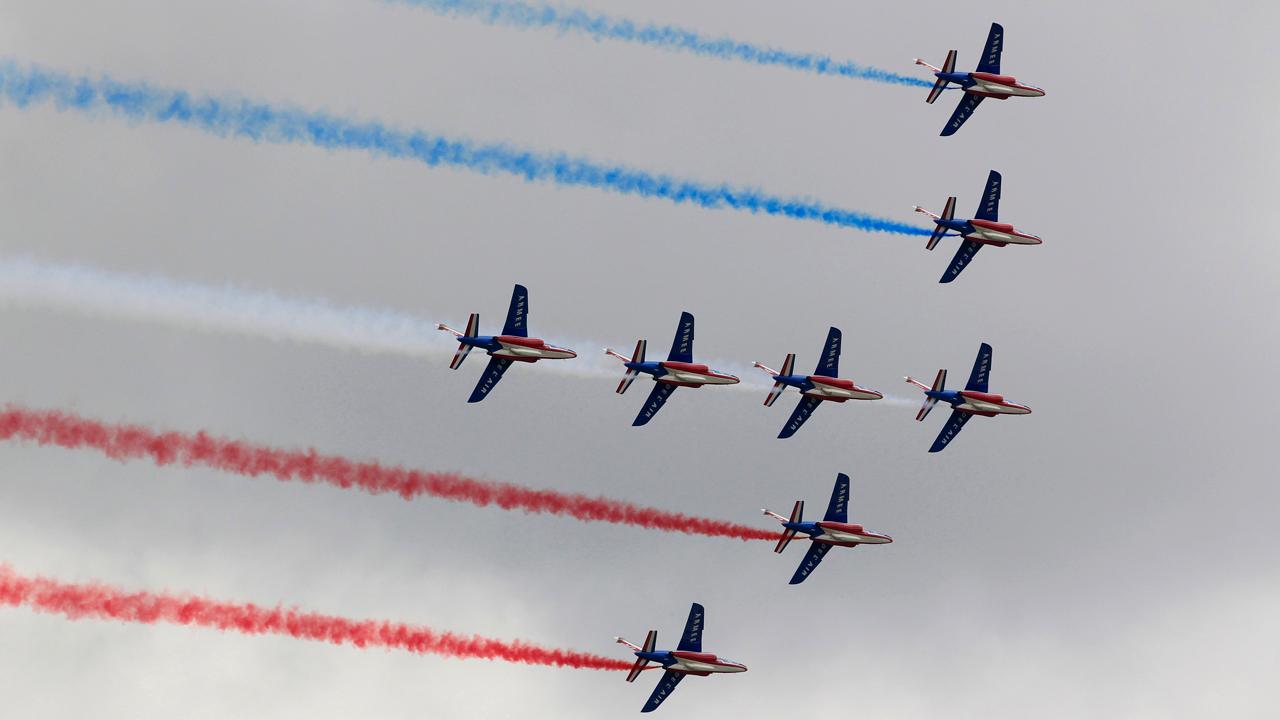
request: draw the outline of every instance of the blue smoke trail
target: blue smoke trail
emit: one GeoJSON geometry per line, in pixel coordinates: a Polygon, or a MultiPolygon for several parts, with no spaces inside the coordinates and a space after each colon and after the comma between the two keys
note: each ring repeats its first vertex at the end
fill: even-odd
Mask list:
{"type": "Polygon", "coordinates": [[[192,96],[184,91],[153,88],[145,84],[71,76],[38,68],[0,61],[0,97],[21,108],[51,101],[58,109],[94,113],[104,109],[132,120],[182,124],[218,135],[281,143],[308,144],[329,149],[363,150],[377,156],[417,160],[431,167],[440,165],[464,168],[486,174],[508,174],[530,181],[547,181],[566,186],[582,186],[710,208],[732,209],[886,233],[929,235],[930,230],[806,200],[780,198],[754,190],[682,180],[616,165],[601,164],[585,159],[516,149],[500,144],[479,144],[469,140],[446,138],[419,131],[407,132],[375,122],[359,122],[325,114],[234,99],[192,96]]]}
{"type": "Polygon", "coordinates": [[[441,14],[472,17],[488,23],[524,28],[550,28],[562,32],[576,32],[593,38],[630,42],[668,50],[681,51],[729,60],[737,60],[763,65],[779,66],[801,71],[917,87],[930,87],[933,82],[847,61],[838,61],[826,56],[762,47],[726,38],[707,38],[694,31],[678,27],[652,24],[638,25],[630,20],[614,18],[577,9],[560,9],[545,5],[533,5],[515,1],[473,0],[398,0],[406,4],[441,14]]]}

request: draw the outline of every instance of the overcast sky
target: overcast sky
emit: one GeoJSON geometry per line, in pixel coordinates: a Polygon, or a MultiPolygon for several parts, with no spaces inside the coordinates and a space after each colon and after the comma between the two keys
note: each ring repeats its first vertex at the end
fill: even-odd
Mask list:
{"type": "MultiPolygon", "coordinates": [[[[0,308],[0,400],[123,420],[619,498],[769,527],[757,508],[787,509],[798,498],[820,514],[837,471],[853,476],[850,519],[895,537],[894,544],[833,552],[805,585],[786,585],[803,551],[774,556],[768,546],[261,480],[9,443],[0,448],[0,559],[19,571],[393,620],[628,657],[613,635],[674,645],[691,600],[707,605],[705,648],[747,664],[748,674],[688,680],[660,711],[668,717],[779,717],[794,712],[852,712],[864,717],[1274,717],[1280,705],[1280,571],[1272,384],[1278,352],[1277,159],[1273,3],[970,3],[584,2],[578,6],[909,72],[913,56],[973,67],[991,20],[1005,24],[1004,71],[1048,91],[1044,99],[987,101],[956,137],[938,138],[955,96],[927,107],[922,89],[840,79],[457,19],[376,1],[50,3],[0,0],[2,55],[57,70],[251,98],[539,150],[560,151],[711,182],[728,181],[913,223],[954,193],[960,215],[973,212],[990,168],[1004,172],[1002,218],[1045,238],[1043,246],[985,249],[955,284],[937,285],[956,241],[926,253],[923,238],[881,235],[296,146],[267,145],[106,117],[0,106],[0,252],[22,257],[375,307],[461,324],[472,310],[496,331],[515,281],[529,286],[532,334],[628,347],[640,336],[664,354],[681,309],[697,315],[697,357],[776,364],[790,351],[807,372],[831,324],[844,329],[842,376],[914,401],[901,376],[946,369],[962,384],[980,341],[995,346],[991,389],[1035,409],[1031,417],[977,418],[943,454],[925,453],[946,415],[914,423],[915,404],[855,403],[821,408],[794,439],[774,440],[797,396],[762,408],[763,392],[681,389],[649,427],[630,427],[649,381],[617,397],[614,377],[575,378],[538,366],[514,368],[483,404],[464,403],[483,364],[370,354],[24,308],[0,308]]],[[[601,718],[638,712],[657,676],[628,686],[618,674],[456,660],[176,627],[68,620],[0,608],[0,697],[14,718],[443,717],[601,718]]]]}

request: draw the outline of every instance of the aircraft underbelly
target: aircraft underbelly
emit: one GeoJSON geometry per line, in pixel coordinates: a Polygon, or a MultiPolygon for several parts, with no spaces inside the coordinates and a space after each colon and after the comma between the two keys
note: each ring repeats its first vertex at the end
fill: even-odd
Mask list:
{"type": "Polygon", "coordinates": [[[1023,87],[1006,85],[999,83],[988,81],[979,80],[976,84],[975,88],[981,92],[996,95],[1025,96],[1039,96],[1043,94],[1041,91],[1023,87]]]}
{"type": "Polygon", "coordinates": [[[958,410],[966,410],[971,412],[984,413],[1009,414],[1025,414],[1029,411],[1024,408],[1016,406],[998,404],[969,399],[964,403],[954,408],[958,410]]]}
{"type": "Polygon", "coordinates": [[[856,390],[850,390],[842,388],[822,385],[818,384],[813,388],[803,393],[805,396],[821,398],[860,399],[864,400],[879,399],[879,396],[856,390]]]}
{"type": "Polygon", "coordinates": [[[561,350],[548,348],[534,348],[519,346],[508,345],[493,353],[493,356],[522,359],[567,359],[576,356],[561,350]]]}
{"type": "Polygon", "coordinates": [[[815,537],[814,540],[826,541],[840,543],[879,543],[883,542],[880,538],[835,530],[825,529],[823,534],[815,537]]]}
{"type": "Polygon", "coordinates": [[[706,384],[732,384],[736,382],[734,379],[683,371],[668,369],[666,374],[660,380],[673,383],[706,384]]]}
{"type": "Polygon", "coordinates": [[[701,662],[682,658],[672,665],[667,669],[696,673],[720,673],[743,672],[742,668],[732,666],[701,662]]]}
{"type": "Polygon", "coordinates": [[[1007,233],[987,228],[975,227],[974,231],[965,236],[968,239],[972,239],[981,242],[996,243],[1019,244],[1038,244],[1037,241],[1014,233],[1007,233]]]}

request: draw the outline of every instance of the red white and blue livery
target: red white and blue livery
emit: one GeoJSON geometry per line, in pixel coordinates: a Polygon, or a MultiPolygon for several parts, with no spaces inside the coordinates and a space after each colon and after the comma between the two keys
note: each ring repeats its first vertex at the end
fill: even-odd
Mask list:
{"type": "Polygon", "coordinates": [[[690,675],[705,676],[715,673],[741,673],[747,670],[746,665],[702,651],[702,633],[704,628],[705,610],[701,604],[693,603],[677,650],[659,650],[655,648],[657,632],[650,629],[642,646],[638,646],[616,636],[615,641],[631,648],[637,658],[626,679],[632,683],[653,662],[664,670],[663,676],[640,712],[652,712],[669,696],[684,677],[690,675]]]}
{"type": "Polygon", "coordinates": [[[1003,247],[1007,245],[1038,245],[1043,243],[1042,238],[1015,229],[1013,225],[999,221],[999,207],[1002,189],[1002,176],[998,171],[990,170],[983,197],[973,218],[969,219],[958,219],[954,217],[956,196],[948,197],[940,216],[917,205],[913,209],[934,219],[935,228],[926,245],[926,249],[933,250],[943,237],[961,237],[963,241],[939,282],[948,284],[959,275],[984,245],[1003,247]]]}
{"type": "Polygon", "coordinates": [[[852,380],[837,377],[839,360],[841,352],[842,334],[838,328],[830,327],[822,355],[812,375],[795,375],[794,370],[796,354],[787,354],[780,372],[757,362],[753,364],[773,376],[774,384],[763,404],[770,407],[788,387],[796,387],[803,396],[779,434],[778,438],[788,438],[795,434],[823,401],[842,403],[848,400],[876,400],[884,398],[880,392],[857,386],[852,380]]]}
{"type": "Polygon", "coordinates": [[[982,57],[974,72],[955,72],[957,50],[950,50],[941,68],[936,67],[916,57],[915,63],[930,68],[937,79],[925,101],[932,104],[950,84],[954,84],[964,91],[964,95],[940,134],[945,137],[954,134],[968,119],[985,97],[1002,100],[1012,97],[1039,97],[1045,94],[1043,89],[1021,83],[1015,77],[1001,74],[1000,68],[1004,31],[1000,24],[992,23],[982,57]]]}
{"type": "Polygon", "coordinates": [[[452,333],[460,343],[450,365],[451,369],[458,369],[473,348],[482,348],[491,358],[467,402],[474,403],[482,401],[499,381],[509,366],[514,362],[532,363],[543,359],[569,359],[577,356],[574,351],[549,344],[543,340],[527,337],[528,291],[524,286],[517,284],[514,288],[502,334],[495,336],[478,336],[479,314],[471,313],[464,333],[442,324],[438,324],[438,329],[452,333]]]}
{"type": "Polygon", "coordinates": [[[859,524],[848,523],[847,510],[850,486],[849,476],[840,472],[833,489],[826,514],[822,521],[810,522],[803,521],[804,500],[796,501],[790,516],[785,517],[764,508],[763,513],[781,522],[784,530],[775,548],[775,553],[781,553],[798,534],[805,534],[811,542],[810,548],[788,584],[799,584],[809,577],[832,547],[854,547],[865,544],[887,544],[893,542],[890,536],[872,531],[859,524]]]}
{"type": "Polygon", "coordinates": [[[940,369],[931,387],[907,376],[906,381],[924,390],[926,399],[916,418],[921,422],[939,400],[949,403],[952,408],[952,414],[928,451],[932,453],[944,450],[973,415],[992,417],[999,415],[1023,415],[1031,413],[1031,408],[1007,401],[1002,395],[990,393],[987,388],[992,359],[992,347],[982,342],[969,379],[964,390],[950,391],[945,389],[947,369],[940,369]]]}
{"type": "Polygon", "coordinates": [[[688,312],[683,312],[667,361],[645,361],[647,340],[638,340],[632,357],[628,358],[607,347],[605,353],[622,361],[627,371],[616,390],[618,394],[624,393],[641,373],[654,377],[655,386],[633,422],[633,426],[646,425],[662,407],[677,387],[687,387],[696,388],[705,385],[723,385],[736,384],[740,381],[736,376],[714,370],[703,364],[693,363],[694,317],[688,312]]]}

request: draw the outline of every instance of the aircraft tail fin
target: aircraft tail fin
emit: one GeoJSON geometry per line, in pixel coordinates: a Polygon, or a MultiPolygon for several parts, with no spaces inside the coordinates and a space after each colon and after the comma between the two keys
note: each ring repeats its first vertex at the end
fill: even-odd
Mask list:
{"type": "MultiPolygon", "coordinates": [[[[929,250],[933,250],[941,239],[945,236],[946,231],[946,227],[940,224],[935,224],[935,228],[928,241],[926,247],[929,250]]],[[[954,196],[949,196],[945,204],[943,211],[938,220],[950,220],[954,218],[955,207],[957,198],[954,196]]]]}
{"type": "MultiPolygon", "coordinates": [[[[636,661],[630,670],[626,679],[627,682],[633,682],[648,665],[650,661],[646,658],[640,657],[636,661]]],[[[650,630],[647,635],[643,645],[639,650],[645,652],[652,652],[656,646],[656,638],[657,634],[656,630],[650,630]]],[[[621,638],[617,638],[617,642],[625,642],[621,638]]]]}
{"type": "MultiPolygon", "coordinates": [[[[475,337],[478,331],[478,327],[479,317],[477,313],[472,313],[469,318],[465,332],[460,332],[442,323],[436,325],[439,330],[450,332],[456,337],[475,337]]],[[[450,369],[457,369],[463,362],[471,350],[472,346],[464,342],[460,342],[459,346],[455,353],[450,365],[450,369]]]]}
{"type": "MultiPolygon", "coordinates": [[[[783,552],[792,539],[796,536],[797,530],[790,528],[785,528],[775,547],[775,553],[779,553],[783,552]]],[[[795,504],[787,522],[792,523],[802,522],[804,501],[798,500],[795,504]]]]}
{"type": "MultiPolygon", "coordinates": [[[[926,103],[931,104],[940,96],[942,91],[947,87],[949,80],[942,78],[938,78],[931,89],[929,94],[926,99],[926,103]]],[[[936,69],[942,73],[950,73],[954,71],[957,57],[957,50],[950,50],[942,68],[936,69]]],[[[917,60],[917,64],[928,65],[922,61],[917,60]]]]}
{"type": "MultiPolygon", "coordinates": [[[[937,398],[930,396],[926,396],[924,403],[918,412],[916,417],[917,421],[923,421],[927,416],[937,402],[937,398]]],[[[945,384],[947,373],[946,369],[940,369],[932,385],[929,390],[935,392],[939,392],[945,389],[945,384]]]]}
{"type": "MultiPolygon", "coordinates": [[[[755,366],[769,372],[771,376],[775,375],[788,376],[792,374],[796,357],[794,353],[789,353],[786,357],[780,371],[774,371],[770,368],[759,363],[755,363],[755,366]]],[[[776,380],[764,402],[764,406],[772,406],[785,389],[785,383],[776,380]]]]}
{"type": "MultiPolygon", "coordinates": [[[[645,361],[647,341],[642,339],[638,341],[630,359],[606,347],[606,353],[626,363],[641,363],[645,361]]],[[[628,368],[624,376],[620,381],[616,391],[619,395],[625,393],[639,374],[638,371],[632,368],[628,368]]]]}

